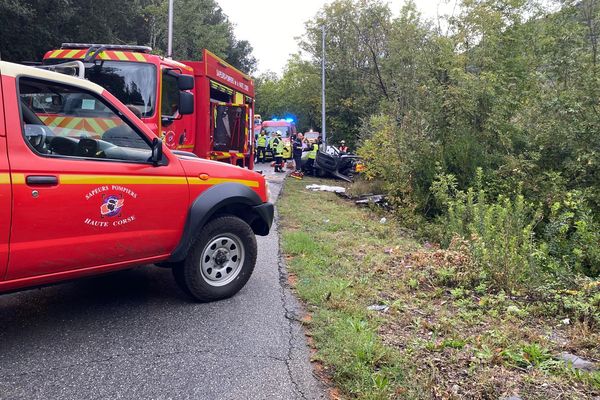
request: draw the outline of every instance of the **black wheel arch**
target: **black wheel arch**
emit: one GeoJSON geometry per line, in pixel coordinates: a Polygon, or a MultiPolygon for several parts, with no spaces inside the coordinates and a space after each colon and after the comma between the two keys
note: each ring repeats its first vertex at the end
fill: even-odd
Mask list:
{"type": "Polygon", "coordinates": [[[194,201],[189,210],[180,242],[169,258],[168,262],[175,262],[182,261],[186,256],[192,244],[198,233],[207,223],[216,218],[225,215],[233,215],[245,221],[251,228],[256,235],[264,236],[268,234],[272,223],[274,210],[272,204],[263,202],[259,195],[247,186],[239,183],[222,183],[211,187],[200,194],[194,201]]]}

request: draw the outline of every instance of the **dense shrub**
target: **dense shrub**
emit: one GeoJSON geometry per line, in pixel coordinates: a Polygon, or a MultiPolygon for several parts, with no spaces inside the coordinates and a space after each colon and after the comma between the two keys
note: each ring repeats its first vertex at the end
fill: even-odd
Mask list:
{"type": "Polygon", "coordinates": [[[478,169],[475,188],[470,188],[465,191],[457,189],[457,179],[451,174],[438,173],[430,189],[441,212],[436,220],[441,243],[447,247],[456,236],[468,240],[471,254],[480,273],[480,278],[490,283],[495,289],[511,292],[527,291],[532,292],[538,288],[564,285],[571,286],[577,274],[582,273],[592,276],[598,276],[600,227],[594,220],[591,212],[578,192],[568,193],[562,203],[555,203],[549,216],[546,220],[539,208],[527,202],[521,193],[511,197],[500,195],[494,200],[489,199],[486,190],[482,187],[483,173],[478,169]]]}

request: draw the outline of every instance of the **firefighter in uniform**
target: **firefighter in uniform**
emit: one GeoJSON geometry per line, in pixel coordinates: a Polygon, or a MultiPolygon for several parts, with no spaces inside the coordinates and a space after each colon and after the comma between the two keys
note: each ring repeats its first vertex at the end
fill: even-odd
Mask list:
{"type": "Polygon", "coordinates": [[[260,163],[264,162],[266,157],[267,140],[265,131],[262,131],[259,136],[257,140],[257,162],[260,163]]]}
{"type": "Polygon", "coordinates": [[[310,149],[308,153],[308,159],[306,165],[306,169],[307,173],[312,174],[310,175],[316,176],[316,172],[315,165],[314,165],[316,157],[319,147],[319,145],[315,139],[310,145],[310,149]]]}
{"type": "Polygon", "coordinates": [[[339,151],[343,153],[347,153],[349,152],[349,148],[346,145],[344,140],[343,140],[340,142],[339,151]]]}
{"type": "Polygon", "coordinates": [[[301,179],[303,175],[302,170],[301,160],[303,151],[303,137],[302,133],[298,133],[292,143],[292,156],[294,160],[295,167],[295,171],[290,176],[301,179]]]}
{"type": "Polygon", "coordinates": [[[267,144],[267,151],[269,151],[273,160],[274,160],[275,156],[275,151],[274,142],[277,137],[277,134],[280,132],[278,131],[274,133],[273,133],[271,137],[268,139],[267,144]]]}
{"type": "Polygon", "coordinates": [[[271,144],[274,154],[274,172],[284,172],[283,168],[283,154],[284,146],[283,141],[281,138],[281,134],[278,132],[274,137],[271,144]]]}

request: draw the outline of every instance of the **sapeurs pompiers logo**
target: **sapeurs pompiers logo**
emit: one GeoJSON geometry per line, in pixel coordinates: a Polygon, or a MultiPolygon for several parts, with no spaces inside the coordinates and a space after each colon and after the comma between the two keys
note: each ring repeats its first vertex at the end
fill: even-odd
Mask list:
{"type": "Polygon", "coordinates": [[[123,206],[125,201],[122,194],[116,195],[113,194],[109,195],[103,195],[103,201],[100,208],[101,217],[113,217],[120,214],[120,212],[123,206]]]}
{"type": "Polygon", "coordinates": [[[125,195],[127,195],[132,199],[137,199],[138,194],[129,188],[117,185],[106,185],[100,186],[92,190],[85,195],[86,200],[96,199],[97,195],[101,194],[101,200],[99,203],[99,210],[100,212],[99,219],[93,217],[84,219],[84,224],[100,228],[117,227],[136,221],[135,215],[123,215],[126,209],[125,195]]]}

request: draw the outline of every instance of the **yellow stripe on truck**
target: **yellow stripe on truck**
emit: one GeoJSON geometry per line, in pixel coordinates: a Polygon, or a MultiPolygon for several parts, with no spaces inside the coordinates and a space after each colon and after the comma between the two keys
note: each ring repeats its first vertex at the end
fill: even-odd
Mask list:
{"type": "Polygon", "coordinates": [[[80,51],[78,50],[72,50],[67,53],[67,54],[62,57],[67,58],[71,58],[80,51]]]}
{"type": "Polygon", "coordinates": [[[136,176],[116,175],[118,176],[107,175],[103,176],[99,175],[60,175],[59,180],[60,184],[162,184],[160,185],[169,184],[186,184],[187,182],[185,177],[144,176],[136,176]]]}
{"type": "Polygon", "coordinates": [[[129,61],[129,60],[125,54],[121,51],[115,51],[114,53],[119,60],[125,61],[129,61]]]}
{"type": "MultiPolygon", "coordinates": [[[[59,176],[59,184],[71,185],[82,184],[92,184],[96,185],[107,184],[119,184],[123,185],[128,184],[134,185],[139,184],[173,185],[182,184],[188,184],[188,180],[190,185],[215,185],[223,183],[238,183],[250,187],[259,187],[259,181],[250,180],[227,178],[210,178],[203,180],[198,177],[194,177],[188,178],[175,176],[171,177],[157,176],[138,176],[116,175],[88,175],[64,174],[59,176]]],[[[25,184],[25,174],[19,173],[7,174],[0,174],[0,183],[10,183],[11,177],[13,184],[25,184]]]]}
{"type": "Polygon", "coordinates": [[[237,183],[242,184],[249,187],[259,187],[258,181],[238,179],[228,178],[209,178],[205,180],[198,178],[190,178],[189,183],[193,185],[214,185],[224,183],[237,183]]]}
{"type": "Polygon", "coordinates": [[[134,53],[131,53],[137,61],[143,62],[147,61],[146,60],[142,54],[136,52],[132,52],[134,53]]]}

